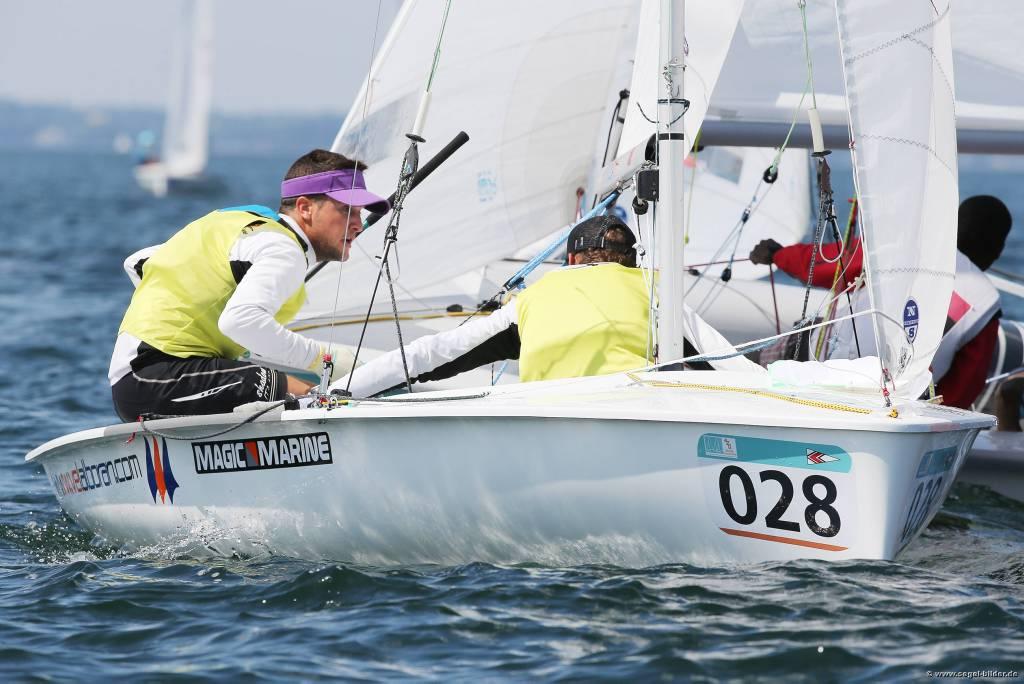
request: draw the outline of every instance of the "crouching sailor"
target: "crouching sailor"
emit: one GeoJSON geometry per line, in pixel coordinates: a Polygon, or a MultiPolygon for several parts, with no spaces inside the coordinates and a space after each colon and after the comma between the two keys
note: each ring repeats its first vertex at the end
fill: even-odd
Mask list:
{"type": "MultiPolygon", "coordinates": [[[[217,210],[187,225],[162,245],[141,250],[126,259],[125,268],[137,288],[120,327],[108,372],[115,408],[122,420],[132,421],[145,414],[188,415],[228,412],[245,402],[281,400],[286,393],[305,394],[312,385],[282,372],[238,358],[246,351],[283,366],[319,372],[326,349],[320,343],[285,329],[305,302],[304,278],[308,268],[318,261],[347,260],[351,244],[362,231],[361,207],[375,213],[387,212],[388,202],[366,190],[362,163],[325,150],[315,150],[295,160],[282,182],[279,212],[256,205],[217,210]]],[[[340,376],[352,369],[352,353],[335,347],[333,354],[335,373],[340,376]]]]}
{"type": "MultiPolygon", "coordinates": [[[[635,237],[627,225],[613,216],[597,216],[579,223],[567,236],[567,267],[546,274],[517,297],[487,317],[479,317],[455,329],[417,339],[404,347],[411,382],[442,380],[497,360],[519,359],[520,378],[523,382],[600,375],[647,367],[651,363],[649,322],[650,292],[636,261],[635,237]]],[[[349,388],[356,397],[368,396],[406,384],[401,351],[396,349],[365,364],[356,371],[332,384],[332,388],[349,388]]],[[[684,306],[685,349],[688,356],[702,351],[735,352],[731,345],[691,310],[684,306]]],[[[738,355],[696,365],[700,368],[761,371],[758,366],[738,355]]]]}

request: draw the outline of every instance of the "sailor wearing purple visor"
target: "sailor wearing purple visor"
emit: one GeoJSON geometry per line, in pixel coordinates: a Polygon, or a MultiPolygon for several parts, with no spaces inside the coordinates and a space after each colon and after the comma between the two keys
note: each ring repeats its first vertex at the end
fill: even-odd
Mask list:
{"type": "MultiPolygon", "coordinates": [[[[281,199],[278,211],[256,204],[217,210],[185,226],[162,245],[139,250],[125,261],[125,268],[136,289],[118,334],[108,373],[116,412],[123,420],[132,421],[143,415],[191,415],[229,412],[243,403],[281,400],[286,394],[305,395],[312,385],[298,378],[252,361],[253,357],[284,367],[319,373],[327,346],[285,328],[305,302],[304,275],[318,261],[346,261],[352,243],[362,231],[362,209],[381,214],[389,210],[388,201],[366,190],[362,163],[326,150],[314,150],[294,161],[281,185],[281,199]]],[[[349,372],[353,362],[352,351],[334,344],[331,350],[337,378],[349,372]]]]}

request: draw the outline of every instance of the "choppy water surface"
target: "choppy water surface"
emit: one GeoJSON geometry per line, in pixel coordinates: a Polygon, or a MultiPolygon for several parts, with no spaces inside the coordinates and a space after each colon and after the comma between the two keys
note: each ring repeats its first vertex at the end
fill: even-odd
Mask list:
{"type": "MultiPolygon", "coordinates": [[[[365,567],[274,558],[200,559],[189,548],[155,548],[129,554],[97,544],[61,512],[40,468],[22,463],[27,450],[62,433],[113,422],[105,371],[116,328],[131,292],[119,262],[134,249],[161,241],[182,224],[216,206],[273,201],[277,179],[288,159],[225,159],[213,163],[228,185],[219,197],[151,200],[132,187],[128,161],[110,156],[5,154],[0,157],[0,195],[9,214],[0,248],[0,303],[5,322],[0,335],[0,677],[85,680],[106,678],[173,679],[391,678],[700,679],[779,677],[820,680],[927,679],[927,671],[1024,671],[1024,507],[981,488],[958,486],[931,529],[897,562],[801,562],[709,567],[674,565],[649,568],[466,565],[462,566],[365,567]]],[[[974,172],[963,176],[963,193],[988,192],[1004,197],[1024,224],[1024,173],[974,172]]],[[[1019,225],[1001,267],[1024,273],[1024,229],[1019,225]]],[[[1006,303],[1011,317],[1024,318],[1020,301],[1006,303]]]]}

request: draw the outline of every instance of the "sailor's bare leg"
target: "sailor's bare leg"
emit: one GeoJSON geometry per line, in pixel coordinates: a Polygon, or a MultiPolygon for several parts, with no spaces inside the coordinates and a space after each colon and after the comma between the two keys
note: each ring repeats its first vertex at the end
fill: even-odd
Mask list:
{"type": "Polygon", "coordinates": [[[287,379],[287,392],[297,396],[303,396],[309,393],[309,391],[314,385],[310,383],[292,376],[288,374],[287,379]]]}

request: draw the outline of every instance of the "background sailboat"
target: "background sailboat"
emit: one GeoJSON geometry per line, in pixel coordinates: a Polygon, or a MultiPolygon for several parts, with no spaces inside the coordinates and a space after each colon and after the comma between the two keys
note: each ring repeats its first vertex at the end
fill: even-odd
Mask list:
{"type": "Polygon", "coordinates": [[[182,20],[175,43],[172,58],[173,70],[162,140],[161,154],[158,158],[145,160],[135,167],[134,174],[139,185],[156,196],[162,196],[175,191],[204,191],[212,189],[219,182],[204,174],[208,160],[210,107],[212,91],[213,19],[211,0],[185,0],[182,4],[182,20]]]}

